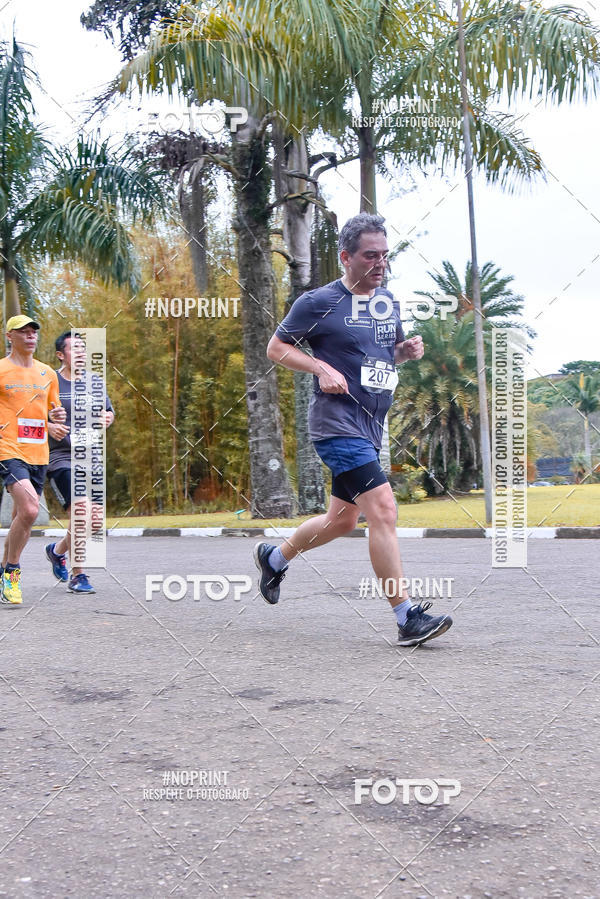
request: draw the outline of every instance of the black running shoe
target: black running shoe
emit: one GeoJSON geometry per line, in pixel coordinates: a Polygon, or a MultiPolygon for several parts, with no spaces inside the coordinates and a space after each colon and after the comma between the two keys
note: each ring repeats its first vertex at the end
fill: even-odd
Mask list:
{"type": "Polygon", "coordinates": [[[254,546],[254,559],[257,567],[261,573],[259,584],[259,591],[267,603],[272,604],[278,604],[280,593],[280,584],[284,577],[288,566],[280,571],[275,571],[268,562],[268,557],[275,546],[264,542],[260,542],[254,546]]]}
{"type": "Polygon", "coordinates": [[[432,606],[432,602],[425,602],[412,607],[408,610],[407,619],[403,626],[398,625],[398,641],[400,646],[407,646],[418,645],[426,641],[439,636],[448,630],[452,625],[452,619],[448,614],[435,617],[426,614],[426,610],[432,606]]]}

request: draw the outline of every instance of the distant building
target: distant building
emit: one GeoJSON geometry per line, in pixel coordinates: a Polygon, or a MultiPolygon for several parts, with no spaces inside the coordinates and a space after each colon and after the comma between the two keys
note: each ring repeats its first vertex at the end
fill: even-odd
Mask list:
{"type": "Polygon", "coordinates": [[[553,476],[561,476],[573,481],[573,473],[571,470],[571,465],[573,461],[573,456],[568,457],[553,457],[537,458],[536,464],[539,480],[547,480],[553,476]]]}

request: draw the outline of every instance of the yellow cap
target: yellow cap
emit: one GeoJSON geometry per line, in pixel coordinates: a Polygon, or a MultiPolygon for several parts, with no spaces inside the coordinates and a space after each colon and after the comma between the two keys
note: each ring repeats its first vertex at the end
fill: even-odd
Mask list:
{"type": "Polygon", "coordinates": [[[26,315],[21,314],[11,317],[6,324],[6,331],[17,330],[21,329],[27,325],[30,325],[39,331],[41,325],[26,315]]]}

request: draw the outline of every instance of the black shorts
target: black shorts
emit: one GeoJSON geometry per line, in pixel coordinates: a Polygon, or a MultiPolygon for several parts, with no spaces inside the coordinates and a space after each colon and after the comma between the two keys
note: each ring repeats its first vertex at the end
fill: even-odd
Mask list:
{"type": "Polygon", "coordinates": [[[58,470],[48,473],[48,479],[57,498],[66,512],[71,504],[71,468],[63,468],[58,470]]]}
{"type": "Polygon", "coordinates": [[[372,461],[332,477],[332,484],[331,495],[336,497],[348,503],[354,504],[357,496],[388,482],[387,475],[378,461],[372,461]]]}
{"type": "Polygon", "coordinates": [[[0,475],[6,488],[19,481],[24,480],[29,480],[38,495],[42,494],[44,484],[46,476],[47,465],[34,465],[27,463],[20,459],[13,458],[0,461],[0,475]]]}

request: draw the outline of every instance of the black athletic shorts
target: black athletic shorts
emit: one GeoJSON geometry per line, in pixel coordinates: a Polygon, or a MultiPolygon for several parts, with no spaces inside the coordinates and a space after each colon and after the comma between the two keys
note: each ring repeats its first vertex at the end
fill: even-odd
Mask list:
{"type": "Polygon", "coordinates": [[[20,459],[13,458],[0,461],[0,475],[6,488],[19,481],[24,480],[29,480],[32,484],[37,494],[41,495],[43,490],[46,474],[47,465],[32,465],[20,459]]]}
{"type": "Polygon", "coordinates": [[[68,510],[71,504],[71,468],[62,468],[48,474],[48,479],[57,498],[65,511],[68,510]]]}
{"type": "Polygon", "coordinates": [[[372,461],[332,477],[331,495],[354,505],[357,496],[388,482],[388,477],[378,461],[372,461]]]}

